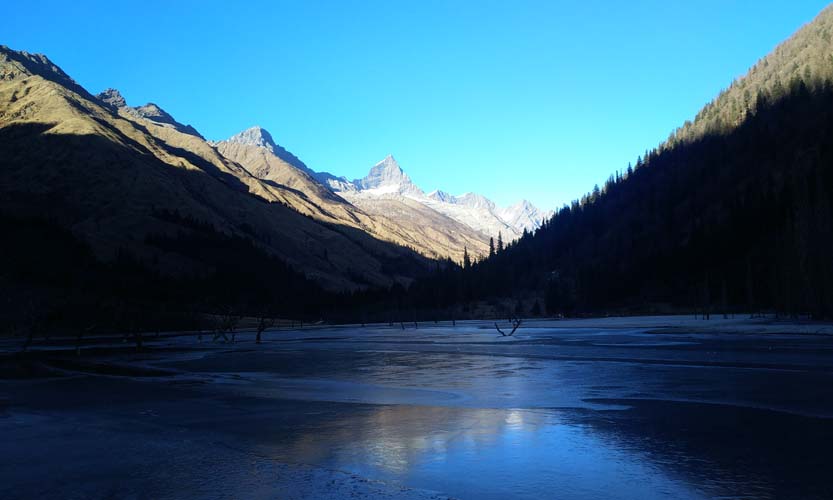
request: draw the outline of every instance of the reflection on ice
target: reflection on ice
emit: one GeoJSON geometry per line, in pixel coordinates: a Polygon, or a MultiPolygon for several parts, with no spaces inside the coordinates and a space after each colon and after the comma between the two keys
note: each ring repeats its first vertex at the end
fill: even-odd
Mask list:
{"type": "Polygon", "coordinates": [[[405,483],[412,487],[436,489],[463,498],[537,498],[550,497],[544,488],[571,498],[659,498],[669,494],[676,498],[701,498],[700,493],[681,480],[669,476],[639,452],[597,434],[591,427],[562,421],[557,412],[542,410],[449,408],[399,405],[395,406],[372,407],[337,422],[326,421],[300,436],[289,446],[278,453],[278,460],[294,460],[405,483]]]}
{"type": "Polygon", "coordinates": [[[0,440],[6,456],[25,457],[36,466],[4,476],[6,490],[33,499],[43,487],[65,493],[60,478],[44,485],[38,467],[70,467],[74,483],[102,492],[101,471],[122,479],[139,464],[154,481],[138,480],[118,491],[125,495],[154,486],[162,497],[189,497],[182,482],[250,493],[252,483],[275,488],[315,486],[306,498],[321,498],[318,478],[348,473],[345,489],[379,480],[399,492],[400,486],[441,492],[462,499],[718,498],[833,498],[829,472],[829,445],[833,440],[833,336],[695,332],[678,329],[655,334],[639,328],[526,328],[510,340],[496,339],[490,325],[460,324],[404,332],[382,327],[268,333],[265,344],[196,345],[181,337],[171,351],[116,358],[119,364],[139,363],[180,375],[156,378],[81,376],[35,384],[6,382],[0,389],[9,390],[13,416],[22,410],[47,417],[53,432],[44,434],[40,425],[23,428],[15,418],[0,419],[0,428],[14,439],[0,440]],[[132,461],[125,464],[103,458],[113,442],[132,461]],[[208,457],[215,467],[207,472],[201,464],[208,457]],[[275,469],[286,474],[273,485],[275,469]],[[83,437],[72,438],[77,427],[83,437]]]}

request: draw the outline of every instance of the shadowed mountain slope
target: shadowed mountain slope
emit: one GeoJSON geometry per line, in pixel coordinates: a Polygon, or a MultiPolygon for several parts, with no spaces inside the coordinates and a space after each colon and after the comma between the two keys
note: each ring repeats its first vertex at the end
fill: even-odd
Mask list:
{"type": "Polygon", "coordinates": [[[445,299],[451,303],[501,297],[538,297],[551,313],[677,311],[723,312],[773,310],[793,315],[810,313],[819,318],[833,317],[833,157],[833,8],[827,8],[812,23],[802,28],[700,112],[693,124],[686,125],[667,143],[638,160],[635,169],[612,175],[605,185],[560,210],[533,236],[523,237],[494,258],[461,273],[449,271],[445,277],[418,283],[412,290],[412,301],[427,303],[435,299],[431,291],[439,287],[458,291],[445,299]],[[748,92],[754,103],[743,101],[748,92]]]}
{"type": "Polygon", "coordinates": [[[259,179],[242,166],[224,157],[197,135],[181,131],[174,120],[159,113],[137,114],[133,108],[114,106],[91,96],[44,56],[32,56],[2,47],[0,51],[0,209],[14,215],[39,216],[56,220],[92,246],[98,256],[106,260],[127,249],[144,263],[167,273],[201,273],[214,267],[197,253],[190,255],[171,251],[153,243],[157,237],[175,238],[193,231],[182,220],[208,224],[221,234],[247,238],[265,253],[276,256],[329,289],[348,289],[369,284],[387,286],[397,279],[407,280],[427,263],[411,250],[385,242],[335,221],[319,221],[291,208],[289,201],[302,197],[293,188],[259,179]]]}
{"type": "Polygon", "coordinates": [[[661,148],[670,148],[683,142],[691,142],[709,135],[729,132],[744,122],[749,115],[754,113],[760,102],[774,102],[789,94],[799,81],[813,89],[820,88],[824,83],[833,81],[833,6],[828,6],[810,23],[802,27],[791,37],[777,46],[772,52],[760,60],[742,77],[735,80],[712,101],[702,108],[693,121],[688,121],[672,133],[668,140],[661,148]]]}

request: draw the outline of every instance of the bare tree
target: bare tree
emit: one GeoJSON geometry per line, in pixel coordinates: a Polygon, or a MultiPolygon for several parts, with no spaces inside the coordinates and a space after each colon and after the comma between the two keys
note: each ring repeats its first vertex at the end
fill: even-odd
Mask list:
{"type": "Polygon", "coordinates": [[[256,343],[259,344],[261,343],[262,334],[266,329],[270,328],[275,325],[275,319],[269,316],[264,313],[260,315],[257,326],[256,335],[256,343]]]}
{"type": "Polygon", "coordinates": [[[231,341],[233,344],[236,340],[236,330],[241,318],[231,307],[227,308],[219,315],[215,324],[215,333],[212,340],[215,341],[222,336],[224,342],[229,342],[229,338],[227,334],[231,334],[231,341]]]}
{"type": "Polygon", "coordinates": [[[512,329],[507,335],[498,325],[496,321],[494,325],[498,332],[503,336],[513,336],[516,331],[522,323],[522,319],[517,317],[510,317],[509,320],[512,325],[512,329]]]}
{"type": "Polygon", "coordinates": [[[223,342],[228,342],[229,340],[223,325],[224,324],[221,318],[216,318],[214,326],[214,334],[212,338],[212,342],[216,342],[221,336],[223,338],[223,342]]]}

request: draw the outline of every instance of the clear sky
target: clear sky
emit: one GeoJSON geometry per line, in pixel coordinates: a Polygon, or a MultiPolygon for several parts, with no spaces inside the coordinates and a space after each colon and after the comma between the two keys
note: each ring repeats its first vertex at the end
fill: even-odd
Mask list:
{"type": "Polygon", "coordinates": [[[579,196],[659,142],[728,84],[827,5],[821,0],[578,1],[398,0],[376,1],[248,1],[242,2],[140,1],[108,2],[31,0],[5,11],[0,42],[15,49],[45,53],[93,94],[110,86],[120,89],[130,105],[156,102],[182,122],[192,124],[209,139],[222,139],[256,123],[269,130],[278,142],[315,169],[355,178],[389,153],[393,154],[413,179],[426,190],[440,188],[453,193],[477,191],[504,205],[525,198],[544,208],[554,208],[579,196]]]}

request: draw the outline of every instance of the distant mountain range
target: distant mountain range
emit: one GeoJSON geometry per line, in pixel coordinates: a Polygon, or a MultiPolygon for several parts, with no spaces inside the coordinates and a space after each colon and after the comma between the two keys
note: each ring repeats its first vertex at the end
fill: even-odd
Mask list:
{"type": "Polygon", "coordinates": [[[295,190],[303,199],[290,202],[294,208],[313,217],[332,216],[346,224],[357,224],[363,230],[381,239],[393,242],[415,250],[426,257],[437,259],[451,258],[458,262],[462,261],[464,252],[468,251],[472,256],[485,256],[488,251],[487,236],[441,213],[411,202],[401,203],[389,200],[383,204],[369,205],[353,203],[349,188],[339,189],[337,183],[329,181],[332,175],[315,173],[294,155],[276,143],[270,133],[261,127],[255,126],[225,140],[210,143],[225,157],[240,164],[259,179],[295,190]]]}
{"type": "MultiPolygon", "coordinates": [[[[372,167],[365,178],[351,180],[325,172],[315,172],[294,155],[275,142],[271,134],[260,126],[254,126],[225,140],[211,143],[223,154],[247,167],[258,177],[271,179],[289,185],[293,185],[286,176],[275,178],[278,172],[287,172],[287,167],[279,168],[255,164],[238,154],[240,146],[261,148],[260,154],[270,154],[319,183],[349,202],[378,217],[387,217],[406,228],[412,228],[415,223],[439,229],[449,224],[438,215],[445,216],[480,234],[470,233],[469,237],[476,240],[488,241],[490,237],[497,238],[499,234],[507,242],[517,239],[526,231],[532,233],[541,226],[542,221],[552,216],[552,212],[543,212],[526,200],[504,209],[485,197],[474,193],[468,193],[461,196],[453,196],[441,191],[434,191],[427,194],[411,180],[391,154],[372,167]],[[426,219],[426,209],[437,212],[426,219]],[[413,201],[422,206],[415,213],[413,201]],[[397,205],[396,210],[390,210],[393,204],[397,205]]],[[[474,244],[468,249],[475,254],[482,254],[483,245],[474,244]]],[[[319,189],[307,186],[300,189],[319,189]]]]}
{"type": "Polygon", "coordinates": [[[197,276],[240,269],[239,255],[220,247],[239,247],[242,240],[253,246],[248,252],[262,252],[283,262],[327,289],[339,290],[404,283],[430,267],[428,258],[461,258],[463,247],[483,239],[449,238],[445,246],[407,231],[389,220],[369,216],[271,152],[253,146],[224,151],[206,142],[194,128],[180,123],[154,103],[131,108],[117,91],[110,89],[94,97],[45,56],[16,51],[0,45],[0,216],[29,219],[33,217],[55,221],[93,249],[97,258],[110,263],[127,255],[155,273],[197,276]],[[254,173],[257,162],[274,166],[272,174],[254,173]],[[252,163],[246,167],[228,156],[243,156],[252,163]]]}
{"type": "Polygon", "coordinates": [[[154,103],[131,107],[118,90],[111,88],[93,96],[45,56],[16,51],[0,45],[0,132],[3,169],[0,173],[0,211],[18,216],[55,218],[93,248],[99,257],[106,260],[127,252],[162,272],[189,273],[212,268],[200,256],[169,252],[151,242],[160,235],[189,234],[184,225],[207,224],[219,233],[247,239],[328,288],[337,289],[384,285],[409,280],[428,267],[428,259],[462,261],[466,251],[474,258],[487,256],[489,238],[501,234],[506,243],[538,227],[546,215],[526,202],[504,209],[475,194],[453,197],[437,192],[427,195],[413,184],[391,156],[376,165],[365,178],[352,181],[310,169],[304,162],[281,146],[262,127],[253,127],[223,141],[209,142],[192,126],[182,123],[154,103]]]}
{"type": "Polygon", "coordinates": [[[379,200],[406,199],[412,200],[451,218],[489,237],[497,238],[500,233],[506,242],[519,238],[525,231],[532,232],[539,228],[544,220],[552,216],[552,212],[543,212],[526,200],[505,208],[499,207],[486,197],[472,192],[457,197],[436,189],[427,194],[413,182],[393,157],[389,155],[371,168],[366,177],[349,181],[343,177],[338,178],[328,173],[315,174],[316,178],[346,199],[371,211],[376,211],[374,206],[379,200]]]}
{"type": "Polygon", "coordinates": [[[195,136],[202,139],[203,137],[195,128],[189,125],[184,125],[178,122],[169,114],[157,105],[153,103],[148,103],[142,106],[133,107],[127,106],[126,101],[119,91],[112,88],[108,88],[96,96],[100,101],[112,110],[117,112],[121,110],[137,118],[143,118],[153,122],[158,125],[168,126],[180,132],[195,136]]]}
{"type": "MultiPolygon", "coordinates": [[[[256,126],[220,142],[207,142],[195,128],[180,122],[154,103],[131,107],[116,89],[92,95],[45,56],[0,47],[0,229],[5,231],[0,251],[0,285],[63,300],[70,289],[93,305],[114,294],[131,295],[134,303],[155,302],[218,311],[232,300],[251,309],[307,307],[315,314],[341,306],[352,313],[380,297],[379,313],[466,308],[476,301],[496,303],[512,297],[514,312],[522,314],[525,300],[554,313],[645,310],[664,312],[696,309],[774,310],[833,318],[833,223],[833,7],[828,7],[673,133],[667,141],[559,213],[543,212],[526,201],[505,208],[474,192],[456,196],[438,190],[427,193],[412,181],[391,155],[371,167],[367,176],[353,180],[313,169],[277,143],[268,131],[256,126]],[[488,260],[490,237],[515,243],[488,260]],[[466,251],[475,263],[460,269],[446,260],[461,262],[466,251]],[[352,292],[369,290],[363,298],[352,292]]],[[[4,293],[0,298],[34,302],[24,293],[4,293]]]]}

